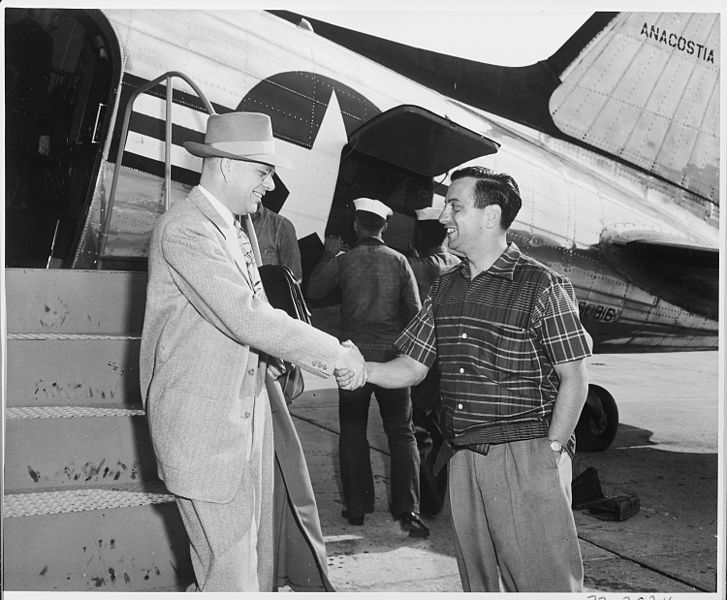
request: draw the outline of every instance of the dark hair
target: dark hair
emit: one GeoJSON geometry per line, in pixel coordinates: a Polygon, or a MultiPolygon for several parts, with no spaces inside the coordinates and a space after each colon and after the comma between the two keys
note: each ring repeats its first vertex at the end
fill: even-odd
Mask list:
{"type": "Polygon", "coordinates": [[[506,230],[511,226],[521,207],[522,203],[518,185],[510,175],[502,173],[496,173],[487,168],[480,166],[471,166],[454,171],[450,176],[451,181],[467,177],[478,179],[473,187],[474,197],[474,207],[483,208],[488,205],[495,204],[501,207],[501,227],[506,230]]]}
{"type": "Polygon", "coordinates": [[[377,214],[368,211],[356,210],[354,217],[358,223],[360,228],[369,234],[379,234],[386,224],[387,220],[377,214]]]}

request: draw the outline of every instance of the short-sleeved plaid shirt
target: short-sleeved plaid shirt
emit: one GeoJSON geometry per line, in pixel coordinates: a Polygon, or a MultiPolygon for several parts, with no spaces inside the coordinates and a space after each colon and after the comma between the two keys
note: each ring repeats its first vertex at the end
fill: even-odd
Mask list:
{"type": "Polygon", "coordinates": [[[440,277],[434,284],[421,310],[396,340],[396,346],[403,353],[429,367],[438,359],[442,405],[440,420],[446,438],[468,444],[507,442],[546,436],[558,388],[558,378],[552,365],[586,358],[591,354],[591,338],[581,324],[573,288],[568,279],[523,254],[512,242],[490,268],[472,279],[467,261],[440,277]]]}

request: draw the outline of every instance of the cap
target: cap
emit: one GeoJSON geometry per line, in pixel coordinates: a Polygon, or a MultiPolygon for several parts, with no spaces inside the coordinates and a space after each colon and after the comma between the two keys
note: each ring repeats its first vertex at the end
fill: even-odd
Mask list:
{"type": "Polygon", "coordinates": [[[442,208],[431,206],[433,207],[426,207],[421,209],[415,210],[417,220],[420,221],[434,220],[438,220],[442,212],[442,208]]]}
{"type": "Polygon", "coordinates": [[[359,198],[354,201],[355,209],[358,211],[364,211],[373,213],[381,217],[385,220],[393,214],[393,210],[382,202],[378,200],[367,198],[359,198]]]}

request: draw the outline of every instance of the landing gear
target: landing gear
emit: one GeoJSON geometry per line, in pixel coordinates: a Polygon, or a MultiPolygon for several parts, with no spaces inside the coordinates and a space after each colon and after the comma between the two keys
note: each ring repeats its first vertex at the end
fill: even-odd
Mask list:
{"type": "Polygon", "coordinates": [[[575,430],[577,446],[577,451],[594,452],[606,450],[612,443],[616,435],[619,417],[615,399],[608,391],[598,385],[590,384],[587,399],[575,430]]]}

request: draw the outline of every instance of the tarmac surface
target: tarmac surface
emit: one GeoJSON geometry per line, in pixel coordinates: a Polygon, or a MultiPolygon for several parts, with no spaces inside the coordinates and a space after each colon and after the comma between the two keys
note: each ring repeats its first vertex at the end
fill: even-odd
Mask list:
{"type": "MultiPolygon", "coordinates": [[[[724,564],[724,552],[718,559],[718,441],[724,416],[718,405],[718,352],[593,356],[590,366],[590,381],[608,389],[617,401],[620,414],[620,429],[612,446],[602,453],[578,453],[574,462],[574,475],[593,465],[606,497],[634,493],[640,498],[640,513],[622,522],[599,520],[586,510],[574,511],[584,560],[586,592],[618,593],[618,598],[667,597],[662,594],[717,592],[718,564],[724,564]]],[[[305,395],[295,401],[290,408],[306,454],[328,552],[329,576],[338,592],[461,592],[447,508],[434,519],[425,519],[432,532],[428,539],[410,539],[388,512],[389,453],[375,400],[371,402],[369,433],[376,497],[375,513],[367,515],[363,527],[352,526],[340,516],[342,501],[338,471],[338,394],[329,382],[308,376],[305,395]]]]}
{"type": "MultiPolygon", "coordinates": [[[[640,500],[640,512],[622,522],[601,521],[585,510],[574,511],[584,561],[585,591],[579,594],[508,594],[506,598],[576,598],[584,600],[647,600],[724,599],[725,590],[725,557],[724,510],[718,512],[718,503],[724,504],[724,476],[718,496],[718,471],[724,475],[724,465],[717,462],[724,449],[724,394],[720,394],[719,353],[690,353],[623,355],[596,355],[590,361],[590,380],[609,390],[619,404],[620,428],[612,447],[601,453],[577,453],[574,463],[575,475],[590,466],[596,468],[604,495],[636,494],[640,500]]],[[[338,592],[387,593],[387,597],[404,593],[448,595],[461,592],[447,508],[434,519],[425,519],[432,532],[428,539],[411,539],[390,516],[388,509],[389,455],[375,400],[370,405],[369,436],[376,497],[375,511],[361,527],[352,526],[340,515],[342,504],[338,471],[338,396],[332,383],[313,377],[306,378],[306,393],[294,402],[290,409],[304,448],[315,493],[328,554],[329,577],[338,592]]],[[[6,593],[9,600],[77,598],[78,593],[6,593]]],[[[120,600],[155,599],[160,592],[117,592],[113,598],[120,600]]],[[[239,598],[238,594],[202,594],[209,598],[239,598]]],[[[84,591],[83,598],[99,598],[107,595],[84,591]]],[[[181,593],[168,592],[163,597],[182,598],[181,593]]],[[[504,594],[487,594],[487,598],[505,598],[504,594]]]]}

